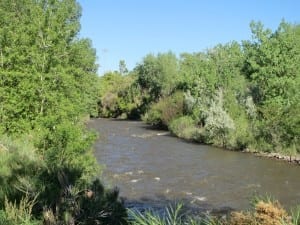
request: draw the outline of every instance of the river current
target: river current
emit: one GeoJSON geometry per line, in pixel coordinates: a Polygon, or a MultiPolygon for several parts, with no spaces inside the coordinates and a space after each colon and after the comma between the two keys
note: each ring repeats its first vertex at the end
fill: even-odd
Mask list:
{"type": "Polygon", "coordinates": [[[105,183],[111,187],[117,186],[120,190],[120,195],[125,199],[125,203],[129,206],[152,207],[158,207],[173,202],[183,202],[201,210],[224,209],[249,209],[249,201],[255,194],[269,195],[277,199],[286,207],[290,208],[300,203],[300,166],[290,164],[266,158],[260,158],[250,154],[235,152],[198,144],[190,143],[172,136],[167,132],[153,129],[142,122],[106,119],[96,119],[89,122],[88,127],[93,130],[99,132],[99,138],[95,145],[95,156],[100,164],[105,165],[102,176],[105,183]]]}

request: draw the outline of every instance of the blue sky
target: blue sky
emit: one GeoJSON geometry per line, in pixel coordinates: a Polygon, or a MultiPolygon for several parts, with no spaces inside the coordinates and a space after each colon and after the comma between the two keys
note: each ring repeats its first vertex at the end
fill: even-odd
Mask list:
{"type": "Polygon", "coordinates": [[[155,54],[170,51],[179,54],[185,52],[189,53],[203,51],[220,43],[226,43],[234,40],[238,41],[251,39],[251,34],[249,25],[252,20],[262,22],[266,28],[276,29],[283,18],[288,22],[293,23],[300,23],[300,0],[294,0],[192,0],[78,0],[82,8],[81,29],[80,36],[90,38],[97,51],[99,70],[100,75],[109,70],[118,70],[118,65],[120,60],[125,60],[128,69],[132,69],[149,53],[155,54]]]}

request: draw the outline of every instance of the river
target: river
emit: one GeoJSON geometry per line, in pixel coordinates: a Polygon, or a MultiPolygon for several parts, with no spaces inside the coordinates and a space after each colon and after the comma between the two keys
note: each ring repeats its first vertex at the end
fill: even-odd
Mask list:
{"type": "Polygon", "coordinates": [[[99,132],[99,138],[95,145],[95,155],[99,163],[105,165],[103,176],[104,182],[111,187],[117,186],[120,190],[120,196],[124,197],[125,203],[129,206],[133,205],[142,207],[147,206],[158,207],[172,201],[182,201],[194,207],[202,210],[223,209],[249,209],[249,201],[255,194],[270,195],[279,200],[287,208],[300,204],[300,166],[290,164],[284,162],[266,158],[260,158],[250,154],[225,150],[209,146],[190,143],[172,136],[167,132],[153,129],[142,122],[106,119],[96,119],[89,122],[88,127],[93,130],[99,132]]]}

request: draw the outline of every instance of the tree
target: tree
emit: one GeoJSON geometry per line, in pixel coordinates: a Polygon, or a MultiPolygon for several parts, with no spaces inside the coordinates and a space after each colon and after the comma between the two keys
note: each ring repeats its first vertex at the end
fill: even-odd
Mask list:
{"type": "Polygon", "coordinates": [[[126,75],[128,72],[128,70],[126,66],[125,60],[120,60],[119,63],[119,73],[122,75],[126,75]]]}
{"type": "Polygon", "coordinates": [[[246,59],[244,69],[245,74],[251,82],[251,89],[253,98],[258,107],[259,122],[258,126],[260,131],[258,135],[263,138],[265,142],[270,144],[278,150],[289,148],[295,137],[299,137],[300,133],[298,128],[300,123],[300,115],[295,112],[300,110],[299,105],[299,97],[300,80],[299,75],[300,67],[299,63],[300,57],[300,25],[291,25],[282,21],[276,31],[272,33],[269,29],[264,29],[263,24],[251,22],[251,26],[254,39],[253,42],[245,42],[244,47],[246,54],[246,59]]]}
{"type": "Polygon", "coordinates": [[[0,24],[0,40],[1,64],[0,68],[1,84],[1,103],[0,118],[3,130],[12,132],[25,130],[36,126],[39,119],[53,113],[60,116],[67,116],[76,119],[78,114],[92,112],[88,108],[92,107],[91,99],[95,99],[95,85],[96,75],[95,52],[89,40],[77,39],[80,26],[79,19],[81,12],[79,5],[73,0],[57,1],[39,1],[35,2],[30,0],[10,1],[5,0],[0,3],[0,11],[1,15],[0,24]]]}
{"type": "Polygon", "coordinates": [[[143,62],[138,65],[135,69],[137,76],[137,82],[141,88],[144,92],[149,93],[149,101],[157,101],[161,97],[165,97],[169,95],[174,91],[177,86],[179,82],[178,66],[178,62],[176,56],[170,52],[165,54],[159,54],[156,56],[150,54],[146,56],[143,60],[143,62]]]}
{"type": "MultiPolygon", "coordinates": [[[[81,121],[84,115],[94,113],[97,108],[98,86],[98,79],[96,75],[97,67],[95,63],[96,55],[90,40],[78,38],[81,10],[79,4],[74,0],[22,0],[18,1],[2,0],[0,6],[0,133],[15,138],[23,137],[30,142],[30,150],[26,149],[27,145],[17,146],[4,146],[8,151],[0,151],[2,162],[5,170],[1,171],[0,184],[0,212],[5,198],[16,206],[27,196],[37,201],[31,211],[36,219],[52,215],[53,224],[69,224],[90,209],[87,204],[85,209],[80,209],[79,201],[85,197],[85,190],[93,185],[92,181],[99,175],[99,167],[93,154],[91,148],[95,135],[83,128],[81,121]]],[[[118,209],[124,215],[125,211],[117,198],[117,192],[113,192],[110,196],[102,193],[93,195],[101,204],[99,211],[106,211],[114,221],[118,220],[118,209]],[[117,209],[111,212],[110,207],[117,209]]]]}

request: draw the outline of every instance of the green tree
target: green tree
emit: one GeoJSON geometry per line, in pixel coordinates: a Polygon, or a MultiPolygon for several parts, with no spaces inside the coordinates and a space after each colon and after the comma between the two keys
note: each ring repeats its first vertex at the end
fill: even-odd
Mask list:
{"type": "MultiPolygon", "coordinates": [[[[67,224],[79,222],[79,215],[86,214],[90,207],[81,209],[79,204],[85,195],[85,191],[93,186],[93,181],[99,174],[99,167],[93,155],[91,148],[95,135],[85,130],[80,122],[85,114],[97,114],[98,80],[96,75],[97,67],[95,63],[96,55],[90,40],[79,38],[81,8],[75,0],[22,0],[18,1],[2,0],[0,6],[0,131],[15,141],[24,136],[30,141],[30,145],[19,146],[3,144],[5,151],[0,151],[3,167],[0,171],[0,211],[2,212],[5,197],[16,205],[20,204],[26,195],[37,200],[32,210],[35,218],[43,218],[47,221],[47,216],[52,215],[53,224],[67,224]]],[[[98,209],[109,213],[114,221],[120,218],[117,214],[122,211],[124,216],[124,210],[115,190],[111,195],[102,193],[94,195],[102,205],[98,209]],[[109,211],[109,207],[117,209],[109,211]]],[[[3,139],[0,135],[0,147],[3,139]]]]}
{"type": "MultiPolygon", "coordinates": [[[[245,42],[244,46],[246,53],[246,58],[244,70],[247,77],[251,82],[251,89],[254,100],[258,107],[258,127],[259,133],[257,134],[265,142],[271,145],[264,150],[270,151],[270,147],[279,150],[286,148],[290,148],[294,139],[300,135],[299,131],[300,117],[296,112],[300,110],[299,106],[300,70],[299,62],[300,58],[300,29],[299,25],[292,25],[282,21],[278,28],[275,32],[264,28],[262,24],[252,22],[251,26],[254,39],[252,42],[245,42]]],[[[296,146],[300,146],[298,142],[296,146]]]]}
{"type": "Polygon", "coordinates": [[[1,86],[1,103],[0,118],[3,130],[13,132],[25,130],[34,127],[39,118],[54,113],[58,115],[71,117],[76,120],[77,114],[87,112],[93,111],[88,107],[92,107],[91,99],[93,99],[94,85],[90,85],[96,80],[95,52],[91,47],[90,40],[79,40],[77,36],[80,28],[79,19],[81,12],[79,5],[73,0],[57,1],[33,1],[29,0],[15,1],[5,1],[0,2],[0,11],[1,15],[0,22],[0,40],[1,64],[0,68],[1,86]]]}
{"type": "Polygon", "coordinates": [[[149,93],[149,97],[148,101],[157,101],[161,97],[165,97],[171,94],[176,88],[179,82],[178,65],[178,61],[176,57],[173,53],[170,52],[165,54],[159,54],[156,56],[150,54],[145,57],[142,62],[135,69],[137,76],[137,82],[141,88],[143,92],[149,93]]]}

